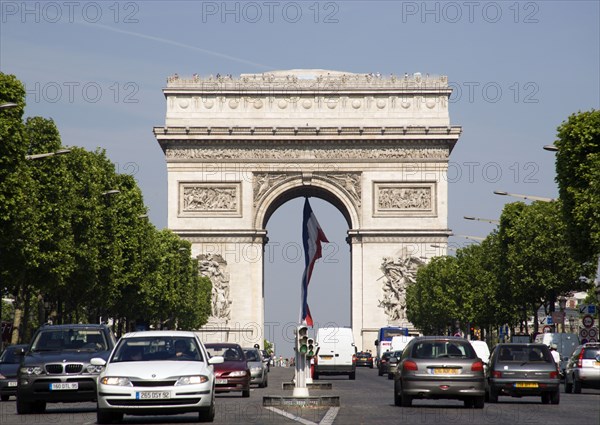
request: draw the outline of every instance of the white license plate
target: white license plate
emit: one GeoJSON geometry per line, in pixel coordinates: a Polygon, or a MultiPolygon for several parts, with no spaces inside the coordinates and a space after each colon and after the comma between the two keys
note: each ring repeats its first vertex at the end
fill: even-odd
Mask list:
{"type": "Polygon", "coordinates": [[[78,383],[76,382],[74,383],[51,383],[50,386],[50,390],[77,390],[78,388],[78,383]]]}
{"type": "Polygon", "coordinates": [[[216,384],[227,384],[227,379],[216,379],[216,384]]]}
{"type": "Polygon", "coordinates": [[[8,383],[8,387],[16,387],[17,385],[17,381],[9,381],[8,383]]]}
{"type": "Polygon", "coordinates": [[[171,398],[171,393],[168,391],[145,391],[141,392],[137,392],[136,395],[136,399],[167,399],[171,398]]]}

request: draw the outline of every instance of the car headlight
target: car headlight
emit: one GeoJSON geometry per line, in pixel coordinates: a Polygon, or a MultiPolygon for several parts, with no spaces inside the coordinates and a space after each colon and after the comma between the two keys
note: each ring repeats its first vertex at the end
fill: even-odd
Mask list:
{"type": "Polygon", "coordinates": [[[0,373],[0,379],[6,379],[6,377],[0,373]]]}
{"type": "Polygon", "coordinates": [[[196,376],[185,376],[181,377],[176,381],[175,386],[189,385],[196,384],[201,384],[207,382],[208,382],[208,377],[203,375],[200,375],[196,376]]]}
{"type": "Polygon", "coordinates": [[[98,374],[103,370],[103,366],[88,365],[86,368],[87,372],[91,374],[98,374]]]}
{"type": "Polygon", "coordinates": [[[125,377],[114,377],[106,376],[101,379],[101,383],[105,385],[126,386],[133,386],[129,378],[125,377]]]}
{"type": "Polygon", "coordinates": [[[233,371],[229,373],[230,378],[231,377],[242,377],[247,375],[246,371],[233,371]]]}
{"type": "Polygon", "coordinates": [[[39,366],[32,366],[28,367],[24,367],[20,368],[20,372],[23,374],[30,375],[40,375],[44,373],[43,368],[39,366]]]}
{"type": "Polygon", "coordinates": [[[251,372],[259,372],[264,368],[260,367],[252,367],[251,370],[251,372]]]}

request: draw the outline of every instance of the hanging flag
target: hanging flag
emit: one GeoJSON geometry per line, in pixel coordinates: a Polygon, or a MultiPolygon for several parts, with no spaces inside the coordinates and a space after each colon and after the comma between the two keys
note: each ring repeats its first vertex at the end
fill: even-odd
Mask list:
{"type": "Polygon", "coordinates": [[[308,306],[307,299],[308,286],[310,281],[314,265],[317,259],[321,258],[322,251],[321,246],[322,242],[329,242],[326,237],[316,218],[309,204],[308,198],[305,199],[303,214],[303,241],[305,260],[305,269],[303,274],[301,291],[302,305],[300,322],[312,327],[313,323],[312,317],[308,306]]]}

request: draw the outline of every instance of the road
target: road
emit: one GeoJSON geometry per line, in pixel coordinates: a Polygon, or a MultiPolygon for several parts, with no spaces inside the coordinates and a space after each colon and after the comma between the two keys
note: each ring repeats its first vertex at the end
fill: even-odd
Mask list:
{"type": "MultiPolygon", "coordinates": [[[[311,391],[311,395],[339,395],[341,403],[339,411],[329,411],[337,414],[333,423],[342,425],[355,424],[471,424],[476,425],[491,424],[541,424],[545,425],[562,424],[600,424],[600,391],[584,389],[582,394],[561,394],[560,405],[542,405],[538,398],[519,398],[500,397],[499,404],[486,404],[482,410],[464,408],[461,402],[449,400],[416,400],[411,408],[396,407],[393,403],[393,381],[378,376],[376,369],[358,368],[355,382],[341,376],[324,377],[324,381],[333,382],[333,390],[311,391]]],[[[328,408],[314,409],[288,409],[288,413],[301,416],[304,422],[293,420],[262,407],[262,396],[267,395],[291,395],[291,391],[281,390],[281,382],[291,380],[294,370],[287,368],[272,368],[269,377],[269,387],[264,389],[252,389],[250,398],[241,398],[239,393],[221,394],[217,396],[217,410],[215,424],[300,424],[319,423],[327,412],[328,408]]],[[[49,404],[46,413],[42,415],[17,415],[14,398],[7,402],[0,402],[0,425],[42,425],[49,424],[90,425],[96,423],[95,403],[49,404]]],[[[196,415],[186,415],[146,417],[125,416],[124,424],[177,424],[196,423],[196,415]]]]}

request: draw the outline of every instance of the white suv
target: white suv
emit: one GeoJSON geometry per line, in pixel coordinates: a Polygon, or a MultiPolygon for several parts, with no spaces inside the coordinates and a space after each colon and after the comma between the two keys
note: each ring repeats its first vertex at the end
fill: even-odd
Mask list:
{"type": "Polygon", "coordinates": [[[600,388],[600,343],[587,343],[577,347],[569,359],[566,367],[565,376],[565,393],[581,393],[581,389],[585,387],[590,388],[600,388]]]}

